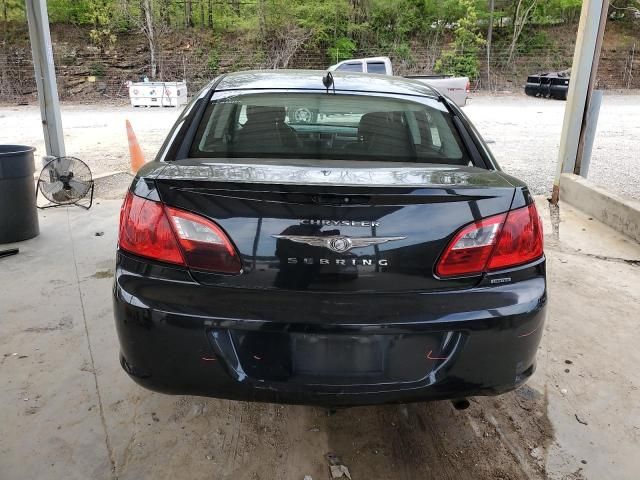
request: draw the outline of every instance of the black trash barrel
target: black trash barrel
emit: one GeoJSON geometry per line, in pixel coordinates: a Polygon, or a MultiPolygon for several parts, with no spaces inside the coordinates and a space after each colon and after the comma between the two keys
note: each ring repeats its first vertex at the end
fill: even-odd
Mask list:
{"type": "Polygon", "coordinates": [[[33,175],[35,168],[33,153],[35,149],[32,147],[16,145],[0,145],[0,244],[20,241],[32,238],[39,234],[39,229],[34,181],[33,175]]]}

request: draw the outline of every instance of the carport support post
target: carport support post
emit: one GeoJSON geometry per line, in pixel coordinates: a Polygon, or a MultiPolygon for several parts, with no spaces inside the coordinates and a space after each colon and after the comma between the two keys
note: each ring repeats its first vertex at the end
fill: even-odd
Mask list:
{"type": "Polygon", "coordinates": [[[586,122],[586,115],[596,78],[603,35],[608,12],[609,0],[583,0],[581,14],[573,60],[570,83],[565,110],[556,171],[553,188],[551,203],[557,204],[559,197],[559,187],[561,172],[574,172],[575,167],[580,168],[580,162],[584,149],[586,122]]]}
{"type": "Polygon", "coordinates": [[[584,131],[584,142],[582,152],[583,153],[578,155],[574,171],[574,173],[586,178],[587,177],[591,158],[598,120],[603,94],[603,90],[595,90],[592,94],[586,114],[586,123],[584,131]]]}
{"type": "Polygon", "coordinates": [[[65,149],[53,56],[46,0],[26,0],[26,6],[31,46],[39,101],[47,156],[61,157],[65,155],[65,149]]]}

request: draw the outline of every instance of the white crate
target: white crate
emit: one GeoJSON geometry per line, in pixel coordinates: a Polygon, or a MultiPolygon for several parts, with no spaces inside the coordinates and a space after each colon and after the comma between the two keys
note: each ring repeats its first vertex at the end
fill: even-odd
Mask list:
{"type": "Polygon", "coordinates": [[[186,82],[128,82],[130,100],[133,107],[177,107],[187,103],[187,89],[186,82]]]}

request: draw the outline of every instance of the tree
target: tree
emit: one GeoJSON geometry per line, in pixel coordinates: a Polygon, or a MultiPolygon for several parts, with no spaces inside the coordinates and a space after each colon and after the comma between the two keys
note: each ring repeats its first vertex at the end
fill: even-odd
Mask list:
{"type": "MultiPolygon", "coordinates": [[[[582,0],[47,0],[51,23],[68,23],[90,31],[94,44],[106,51],[117,35],[128,32],[143,35],[149,51],[149,76],[162,76],[163,64],[158,54],[165,40],[165,33],[187,29],[194,25],[211,28],[212,34],[193,35],[193,40],[202,43],[191,51],[200,59],[213,38],[242,44],[239,54],[245,58],[229,61],[230,53],[223,48],[210,64],[229,66],[248,65],[246,58],[255,65],[282,66],[286,65],[305,66],[316,62],[315,58],[297,55],[301,52],[325,52],[333,62],[346,56],[390,55],[398,71],[441,71],[479,78],[480,58],[486,47],[486,76],[481,79],[491,88],[498,70],[513,62],[521,47],[541,50],[544,38],[549,45],[554,41],[546,33],[545,26],[577,22],[582,0]],[[506,51],[505,59],[498,68],[495,52],[506,51]]],[[[24,22],[24,0],[0,0],[0,23],[24,22]]],[[[620,20],[632,25],[640,0],[611,0],[611,12],[620,20]]]]}
{"type": "Polygon", "coordinates": [[[346,60],[352,58],[357,50],[357,46],[355,42],[347,37],[342,37],[337,39],[336,40],[331,48],[330,46],[328,53],[329,55],[329,60],[333,63],[337,63],[343,60],[346,60]]]}
{"type": "Polygon", "coordinates": [[[193,27],[193,23],[192,12],[193,12],[192,5],[192,0],[184,0],[184,4],[185,12],[184,10],[185,18],[185,27],[189,28],[193,27]]]}
{"type": "Polygon", "coordinates": [[[143,18],[141,29],[147,39],[149,45],[150,59],[150,73],[151,79],[155,79],[157,75],[157,52],[156,37],[152,4],[151,0],[142,0],[140,5],[143,18]]]}
{"type": "Polygon", "coordinates": [[[171,27],[171,17],[172,13],[171,9],[173,0],[159,0],[159,12],[160,22],[166,27],[171,27]]]}
{"type": "Polygon", "coordinates": [[[358,23],[366,21],[368,17],[368,12],[369,4],[368,0],[349,0],[350,5],[351,9],[351,13],[350,18],[353,23],[358,23]]]}
{"type": "Polygon", "coordinates": [[[114,45],[117,38],[112,30],[113,4],[107,0],[90,0],[88,12],[93,23],[93,27],[90,31],[90,37],[93,43],[103,52],[110,46],[114,45]]]}
{"type": "Polygon", "coordinates": [[[640,15],[640,0],[611,0],[609,8],[618,16],[620,15],[624,16],[624,12],[627,11],[633,15],[640,15]]]}
{"type": "Polygon", "coordinates": [[[517,0],[517,4],[513,18],[513,26],[512,39],[509,47],[507,63],[511,64],[514,56],[517,43],[524,28],[531,16],[531,14],[536,6],[538,0],[517,0]]]}
{"type": "MultiPolygon", "coordinates": [[[[13,19],[20,18],[24,18],[24,0],[0,0],[0,9],[2,18],[5,23],[13,19]]],[[[6,35],[6,28],[5,33],[6,35]]]]}
{"type": "Polygon", "coordinates": [[[486,44],[486,50],[487,72],[487,84],[486,86],[489,90],[491,87],[491,49],[493,30],[494,16],[495,0],[489,0],[489,13],[486,44]]]}
{"type": "Polygon", "coordinates": [[[258,18],[259,30],[260,40],[265,43],[266,40],[266,0],[258,0],[258,18]]]}
{"type": "Polygon", "coordinates": [[[445,50],[436,62],[434,69],[438,72],[450,74],[466,76],[472,79],[478,77],[479,71],[478,51],[479,47],[485,43],[484,39],[478,34],[478,14],[474,0],[459,0],[459,4],[464,8],[461,16],[457,21],[457,26],[454,31],[454,49],[445,50]]]}

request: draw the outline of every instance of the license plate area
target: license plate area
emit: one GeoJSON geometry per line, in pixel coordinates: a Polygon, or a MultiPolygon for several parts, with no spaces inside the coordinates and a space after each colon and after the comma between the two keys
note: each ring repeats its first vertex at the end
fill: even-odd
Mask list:
{"type": "Polygon", "coordinates": [[[292,346],[293,374],[302,375],[330,377],[365,376],[380,375],[384,372],[385,356],[387,349],[385,343],[389,340],[388,336],[380,335],[360,336],[303,334],[294,334],[292,346]]]}
{"type": "Polygon", "coordinates": [[[410,383],[424,381],[441,365],[454,354],[461,335],[455,332],[434,332],[415,334],[382,334],[308,333],[284,331],[238,330],[221,330],[211,330],[212,339],[216,349],[229,370],[238,380],[250,379],[265,387],[269,383],[284,383],[302,386],[354,386],[410,383]]]}

